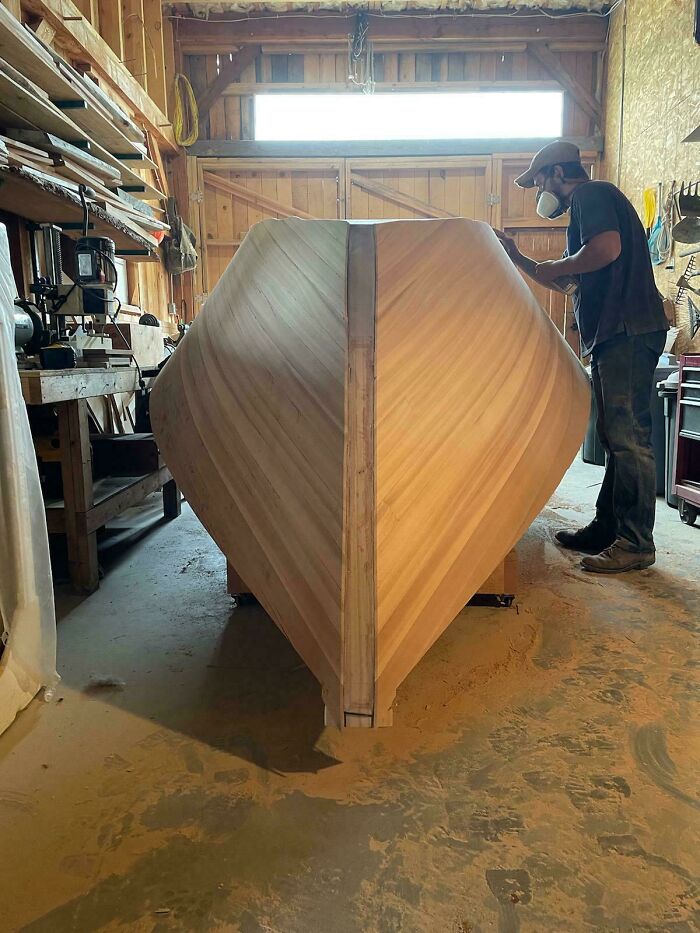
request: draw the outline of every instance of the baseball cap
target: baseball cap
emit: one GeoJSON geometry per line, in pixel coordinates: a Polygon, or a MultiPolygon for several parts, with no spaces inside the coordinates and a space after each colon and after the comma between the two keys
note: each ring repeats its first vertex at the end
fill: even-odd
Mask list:
{"type": "Polygon", "coordinates": [[[535,176],[544,169],[552,165],[573,162],[580,162],[580,150],[575,144],[559,139],[545,146],[534,156],[528,170],[515,179],[515,184],[522,188],[532,188],[535,184],[535,176]]]}

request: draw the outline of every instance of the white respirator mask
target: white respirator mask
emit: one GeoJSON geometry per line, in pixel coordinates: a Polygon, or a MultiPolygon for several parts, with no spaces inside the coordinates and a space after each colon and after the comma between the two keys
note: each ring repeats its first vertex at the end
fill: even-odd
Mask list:
{"type": "Polygon", "coordinates": [[[536,212],[542,219],[554,219],[562,215],[566,211],[559,197],[553,193],[543,189],[538,198],[536,206],[536,212]]]}

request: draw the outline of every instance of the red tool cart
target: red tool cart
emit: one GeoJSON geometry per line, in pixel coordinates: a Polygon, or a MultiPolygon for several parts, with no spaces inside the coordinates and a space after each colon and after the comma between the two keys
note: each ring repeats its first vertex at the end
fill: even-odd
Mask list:
{"type": "Polygon", "coordinates": [[[678,416],[676,422],[676,436],[675,440],[676,460],[674,480],[674,492],[679,500],[679,514],[682,521],[692,526],[700,513],[700,355],[682,355],[680,359],[678,398],[678,416]]]}

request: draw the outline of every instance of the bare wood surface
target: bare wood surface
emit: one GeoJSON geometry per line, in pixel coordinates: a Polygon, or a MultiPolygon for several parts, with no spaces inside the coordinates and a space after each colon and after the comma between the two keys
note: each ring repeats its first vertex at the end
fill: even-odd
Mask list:
{"type": "Polygon", "coordinates": [[[256,46],[248,46],[234,52],[232,58],[223,62],[220,72],[212,83],[208,85],[197,101],[200,123],[207,117],[213,105],[230,85],[239,81],[246,68],[254,62],[260,52],[260,48],[256,46]]]}
{"type": "Polygon", "coordinates": [[[601,122],[601,106],[590,91],[585,87],[564,67],[556,56],[546,45],[535,43],[529,46],[529,53],[537,59],[550,74],[558,80],[563,88],[568,91],[583,110],[592,118],[595,126],[599,126],[601,122]]]}
{"type": "Polygon", "coordinates": [[[375,576],[376,572],[375,535],[375,353],[376,257],[374,225],[350,226],[348,239],[347,282],[348,354],[346,375],[344,525],[341,641],[343,656],[343,713],[347,725],[349,716],[364,716],[371,725],[374,708],[376,605],[375,576]]]}
{"type": "Polygon", "coordinates": [[[26,403],[32,405],[50,404],[70,400],[134,391],[138,386],[138,375],[135,368],[128,368],[109,370],[99,370],[84,368],[66,370],[49,370],[21,371],[20,376],[23,396],[26,403]]]}
{"type": "Polygon", "coordinates": [[[421,199],[404,194],[389,186],[365,178],[357,172],[352,172],[350,178],[351,184],[361,188],[382,198],[409,209],[414,213],[429,218],[447,218],[456,216],[421,199]]]}
{"type": "MultiPolygon", "coordinates": [[[[87,59],[132,106],[136,114],[153,134],[166,152],[176,153],[177,149],[170,124],[165,116],[119,59],[108,43],[91,24],[80,15],[80,11],[71,0],[23,0],[26,9],[43,18],[55,29],[63,44],[79,59],[87,59]]],[[[119,0],[111,0],[116,4],[119,0]]]]}
{"type": "MultiPolygon", "coordinates": [[[[565,17],[494,15],[484,17],[472,16],[413,17],[409,15],[375,17],[371,20],[370,39],[378,43],[405,40],[410,43],[434,41],[437,37],[447,51],[450,42],[479,41],[493,42],[530,41],[565,41],[575,39],[580,42],[605,41],[607,23],[602,16],[577,16],[574,27],[565,17]]],[[[340,16],[297,15],[282,18],[274,16],[251,18],[226,14],[221,22],[212,17],[205,19],[183,19],[179,25],[178,34],[184,54],[202,54],[206,51],[228,51],[233,46],[248,43],[263,43],[288,46],[290,42],[336,44],[347,42],[347,37],[356,28],[354,15],[340,16]]]]}
{"type": "Polygon", "coordinates": [[[360,280],[353,272],[353,250],[347,254],[348,222],[291,220],[261,222],[252,228],[183,343],[155,383],[150,412],[159,447],[188,500],[230,561],[321,683],[328,721],[347,726],[388,724],[397,686],[505,558],[547,500],[578,449],[589,417],[589,387],[582,368],[484,223],[458,219],[389,221],[360,228],[373,231],[377,259],[360,280]],[[374,687],[372,709],[366,701],[370,668],[374,687]],[[368,558],[369,538],[373,539],[374,563],[368,558]],[[368,510],[368,489],[373,488],[373,508],[368,510]],[[365,289],[377,277],[374,297],[365,289]],[[374,344],[373,362],[365,351],[374,344]]]}
{"type": "Polygon", "coordinates": [[[160,449],[180,488],[229,560],[323,685],[325,703],[339,722],[341,711],[341,654],[340,631],[346,347],[345,308],[347,225],[331,221],[306,222],[295,219],[255,225],[236,255],[235,274],[223,276],[180,347],[157,378],[151,398],[151,416],[160,449]],[[261,255],[272,274],[259,275],[261,255]]]}
{"type": "MultiPolygon", "coordinates": [[[[391,156],[442,156],[487,155],[494,153],[533,153],[554,140],[550,138],[528,139],[440,140],[370,141],[271,142],[247,140],[200,140],[188,149],[188,155],[204,158],[240,158],[271,159],[322,156],[350,157],[354,158],[391,156]]],[[[601,152],[603,147],[603,137],[567,137],[583,152],[601,152]]]]}
{"type": "Polygon", "coordinates": [[[210,186],[233,195],[269,213],[278,214],[283,217],[297,216],[308,219],[312,219],[314,215],[302,210],[255,192],[244,186],[222,178],[212,172],[203,172],[203,181],[210,186]]]}
{"type": "Polygon", "coordinates": [[[517,551],[514,549],[509,552],[501,563],[479,587],[477,591],[478,594],[498,595],[505,594],[515,595],[518,590],[519,568],[517,551]]]}
{"type": "Polygon", "coordinates": [[[64,517],[67,546],[69,575],[74,588],[81,592],[93,592],[99,584],[96,531],[88,531],[88,516],[93,505],[92,465],[87,414],[87,403],[85,399],[62,402],[58,407],[58,419],[62,478],[64,501],[64,517]]]}

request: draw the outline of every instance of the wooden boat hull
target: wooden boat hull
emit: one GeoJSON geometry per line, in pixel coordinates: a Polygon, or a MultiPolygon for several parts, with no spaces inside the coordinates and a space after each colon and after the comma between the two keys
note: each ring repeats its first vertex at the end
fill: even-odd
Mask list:
{"type": "Polygon", "coordinates": [[[156,382],[150,403],[155,436],[178,485],[225,555],[321,683],[328,720],[339,725],[386,725],[397,687],[518,540],[554,490],[582,442],[589,411],[589,384],[579,363],[545,314],[486,224],[461,219],[367,223],[289,219],[259,223],[252,229],[184,340],[156,382]]]}

